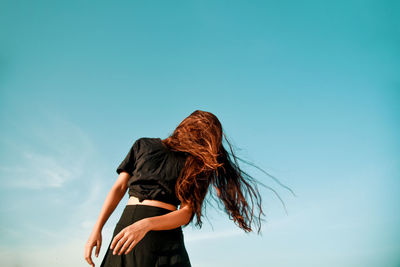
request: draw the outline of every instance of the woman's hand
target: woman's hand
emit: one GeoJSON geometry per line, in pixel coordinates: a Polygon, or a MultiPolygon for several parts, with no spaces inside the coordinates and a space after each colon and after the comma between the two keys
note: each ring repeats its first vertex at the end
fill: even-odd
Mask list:
{"type": "Polygon", "coordinates": [[[96,257],[98,257],[101,246],[102,240],[101,231],[94,230],[91,234],[85,246],[85,250],[84,255],[85,259],[88,263],[94,267],[95,266],[91,258],[92,252],[93,247],[96,246],[96,249],[95,253],[96,257]]]}
{"type": "Polygon", "coordinates": [[[141,239],[146,235],[149,230],[150,232],[150,226],[147,217],[143,219],[138,221],[124,228],[114,237],[110,246],[110,249],[113,249],[113,254],[121,255],[125,250],[125,254],[128,254],[141,239]]]}

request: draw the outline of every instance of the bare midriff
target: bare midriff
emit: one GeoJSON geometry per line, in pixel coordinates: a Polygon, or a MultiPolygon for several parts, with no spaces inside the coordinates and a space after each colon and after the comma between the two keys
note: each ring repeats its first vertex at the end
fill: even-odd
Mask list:
{"type": "Polygon", "coordinates": [[[164,208],[169,210],[174,211],[178,208],[177,207],[171,204],[156,200],[154,200],[146,199],[141,202],[140,203],[138,198],[134,196],[130,196],[128,201],[127,205],[147,205],[159,207],[164,208]]]}

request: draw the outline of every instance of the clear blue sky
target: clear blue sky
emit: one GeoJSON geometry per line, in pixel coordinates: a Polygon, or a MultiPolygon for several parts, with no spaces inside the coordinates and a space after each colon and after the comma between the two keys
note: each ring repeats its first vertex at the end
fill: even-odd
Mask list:
{"type": "MultiPolygon", "coordinates": [[[[114,1],[1,1],[0,6],[0,104],[1,127],[0,177],[0,266],[88,266],[83,257],[84,245],[96,220],[106,195],[117,177],[115,170],[134,140],[142,136],[166,138],[181,120],[197,109],[210,111],[219,117],[228,136],[238,149],[238,155],[264,169],[294,190],[296,197],[258,170],[245,164],[240,165],[258,179],[278,191],[286,205],[287,214],[277,197],[270,190],[262,189],[264,209],[267,215],[261,236],[244,234],[224,213],[208,207],[202,230],[190,226],[184,229],[186,246],[194,267],[241,266],[305,267],[314,266],[337,267],[394,267],[400,265],[400,201],[400,137],[399,132],[400,68],[400,5],[396,1],[114,1]]],[[[103,245],[99,258],[95,258],[96,267],[100,264],[114,227],[128,199],[126,195],[103,229],[103,245]]]]}

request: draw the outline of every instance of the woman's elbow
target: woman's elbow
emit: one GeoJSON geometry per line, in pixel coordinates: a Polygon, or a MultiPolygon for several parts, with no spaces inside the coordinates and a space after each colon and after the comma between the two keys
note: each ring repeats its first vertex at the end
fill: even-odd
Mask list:
{"type": "Polygon", "coordinates": [[[184,205],[186,206],[180,208],[180,210],[184,211],[184,225],[187,225],[191,220],[193,215],[193,211],[191,207],[187,205],[184,205]]]}

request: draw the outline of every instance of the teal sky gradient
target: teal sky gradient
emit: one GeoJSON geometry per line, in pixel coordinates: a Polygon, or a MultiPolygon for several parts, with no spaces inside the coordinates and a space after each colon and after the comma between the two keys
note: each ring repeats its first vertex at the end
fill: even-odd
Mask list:
{"type": "MultiPolygon", "coordinates": [[[[194,267],[240,266],[307,267],[397,267],[400,263],[400,179],[400,74],[400,4],[395,1],[114,1],[1,1],[0,6],[0,142],[0,266],[88,266],[83,257],[84,247],[106,196],[117,176],[115,170],[135,140],[142,136],[166,138],[185,116],[197,109],[209,111],[218,116],[229,139],[237,149],[238,156],[259,166],[295,191],[296,197],[258,170],[245,164],[240,164],[248,173],[276,190],[285,202],[287,213],[279,200],[270,190],[261,187],[266,218],[261,235],[245,234],[222,212],[208,206],[203,228],[184,227],[186,247],[194,267]]],[[[128,199],[127,194],[104,226],[101,253],[94,261],[99,266],[115,225],[128,199]]]]}

